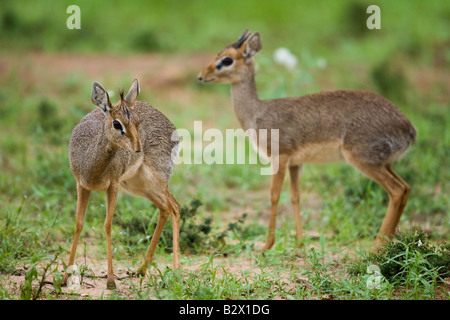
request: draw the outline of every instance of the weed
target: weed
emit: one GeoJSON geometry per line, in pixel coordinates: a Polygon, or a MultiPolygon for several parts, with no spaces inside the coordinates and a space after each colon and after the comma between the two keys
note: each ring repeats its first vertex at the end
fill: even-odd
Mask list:
{"type": "Polygon", "coordinates": [[[31,255],[33,246],[33,238],[27,231],[27,229],[22,222],[21,215],[25,199],[23,199],[21,204],[14,212],[6,211],[6,216],[4,226],[0,230],[0,273],[5,274],[17,274],[18,272],[16,268],[19,264],[20,260],[31,255]]]}
{"type": "MultiPolygon", "coordinates": [[[[41,256],[44,252],[36,252],[31,260],[32,264],[30,269],[26,272],[25,277],[25,281],[21,288],[20,298],[23,300],[36,300],[41,298],[43,288],[46,283],[46,278],[50,269],[55,263],[59,258],[59,257],[62,252],[61,248],[55,255],[47,256],[49,255],[41,256]],[[47,264],[45,264],[42,271],[39,276],[38,269],[38,264],[46,260],[48,260],[47,264]],[[33,282],[37,280],[38,284],[37,287],[33,287],[33,282]]],[[[57,269],[58,268],[52,269],[55,273],[54,279],[52,283],[54,285],[56,293],[61,293],[61,275],[57,269]]]]}
{"type": "Polygon", "coordinates": [[[384,279],[395,287],[403,287],[408,293],[410,298],[419,298],[423,296],[430,298],[434,298],[438,284],[444,282],[444,278],[450,276],[450,249],[448,244],[434,245],[429,240],[429,236],[423,232],[420,227],[415,227],[409,232],[397,236],[390,242],[383,246],[376,252],[370,253],[361,260],[354,263],[349,270],[350,274],[357,275],[361,275],[366,273],[365,268],[370,265],[375,265],[380,268],[380,272],[384,279]]]}

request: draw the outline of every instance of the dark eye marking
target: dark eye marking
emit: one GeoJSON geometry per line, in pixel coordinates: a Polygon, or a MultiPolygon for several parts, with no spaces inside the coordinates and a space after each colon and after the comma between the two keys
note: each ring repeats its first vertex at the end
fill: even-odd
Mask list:
{"type": "Polygon", "coordinates": [[[125,133],[125,130],[120,122],[121,121],[115,120],[113,120],[113,128],[117,130],[120,130],[122,135],[126,134],[125,133]]]}
{"type": "Polygon", "coordinates": [[[233,59],[229,57],[227,57],[225,58],[220,62],[225,66],[229,66],[233,63],[233,59]]]}
{"type": "Polygon", "coordinates": [[[226,57],[221,60],[220,61],[216,66],[217,70],[219,70],[224,66],[228,66],[232,65],[234,61],[233,59],[229,57],[226,57]]]}

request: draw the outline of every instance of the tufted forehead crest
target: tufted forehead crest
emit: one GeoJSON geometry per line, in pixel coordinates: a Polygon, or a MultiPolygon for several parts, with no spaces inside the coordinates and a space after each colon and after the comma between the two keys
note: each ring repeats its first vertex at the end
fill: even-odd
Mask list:
{"type": "Polygon", "coordinates": [[[230,46],[236,49],[239,49],[246,40],[248,39],[251,34],[252,33],[247,30],[249,29],[246,29],[238,40],[232,44],[230,46]]]}

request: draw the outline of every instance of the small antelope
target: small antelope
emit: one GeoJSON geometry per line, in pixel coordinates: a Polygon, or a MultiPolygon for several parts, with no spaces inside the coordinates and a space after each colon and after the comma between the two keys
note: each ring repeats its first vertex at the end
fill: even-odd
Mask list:
{"type": "MultiPolygon", "coordinates": [[[[76,229],[68,265],[73,265],[78,241],[82,230],[84,217],[91,190],[106,191],[107,201],[105,227],[107,242],[108,268],[107,277],[107,289],[115,289],[115,285],[112,261],[111,238],[111,228],[119,187],[132,194],[146,198],[157,206],[160,213],[158,222],[143,262],[137,271],[141,275],[145,275],[148,264],[152,261],[154,252],[164,226],[170,213],[173,221],[173,268],[180,268],[179,251],[179,228],[180,222],[179,205],[169,189],[168,183],[178,151],[178,136],[172,123],[160,112],[145,102],[136,101],[139,93],[139,82],[134,80],[125,98],[121,92],[119,102],[113,106],[106,90],[97,82],[93,83],[91,100],[99,108],[86,115],[73,130],[69,145],[69,158],[71,170],[77,182],[77,196],[76,229]]],[[[70,276],[65,272],[64,284],[70,276]]]]}
{"type": "MultiPolygon", "coordinates": [[[[392,163],[400,157],[416,139],[416,131],[411,123],[396,106],[386,99],[374,93],[363,91],[344,90],[321,92],[299,97],[263,100],[259,100],[255,84],[254,55],[262,49],[261,39],[258,32],[252,34],[246,30],[238,40],[225,48],[214,59],[198,76],[198,80],[205,83],[230,83],[232,99],[237,117],[244,130],[253,129],[257,132],[261,129],[268,129],[267,139],[264,143],[269,151],[267,155],[271,158],[272,168],[276,162],[278,170],[272,176],[270,192],[271,208],[268,237],[264,250],[270,249],[274,243],[277,208],[286,168],[290,174],[290,192],[295,220],[297,241],[301,240],[303,236],[300,208],[299,186],[301,169],[304,163],[323,163],[339,161],[345,161],[382,186],[389,195],[388,209],[375,243],[377,245],[384,242],[393,235],[407,201],[410,188],[392,169],[392,163]],[[279,129],[279,154],[270,155],[270,129],[279,129]]],[[[253,143],[256,150],[261,142],[258,137],[253,143]]]]}

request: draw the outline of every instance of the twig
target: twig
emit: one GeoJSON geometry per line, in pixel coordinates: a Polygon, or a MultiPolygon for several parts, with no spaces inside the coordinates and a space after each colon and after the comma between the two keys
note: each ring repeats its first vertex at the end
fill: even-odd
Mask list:
{"type": "Polygon", "coordinates": [[[62,206],[60,206],[59,210],[51,226],[43,243],[44,247],[45,246],[48,240],[50,234],[55,225],[60,213],[62,209],[62,206]]]}

